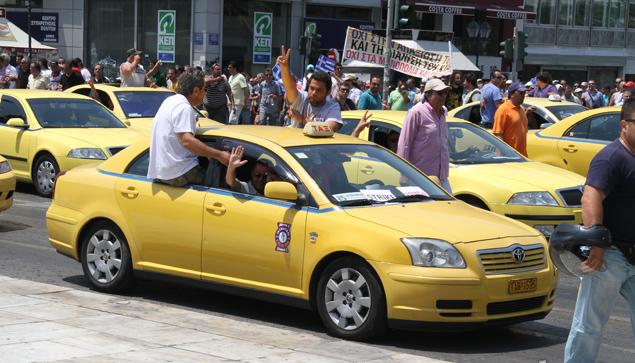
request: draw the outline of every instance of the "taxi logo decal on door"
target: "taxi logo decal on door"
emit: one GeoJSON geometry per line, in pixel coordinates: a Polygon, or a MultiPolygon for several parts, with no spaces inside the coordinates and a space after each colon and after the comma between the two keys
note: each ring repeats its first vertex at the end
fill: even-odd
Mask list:
{"type": "Polygon", "coordinates": [[[290,242],[291,237],[290,230],[291,225],[287,223],[278,222],[278,227],[275,234],[275,239],[276,245],[275,250],[279,252],[288,253],[288,249],[290,242]]]}

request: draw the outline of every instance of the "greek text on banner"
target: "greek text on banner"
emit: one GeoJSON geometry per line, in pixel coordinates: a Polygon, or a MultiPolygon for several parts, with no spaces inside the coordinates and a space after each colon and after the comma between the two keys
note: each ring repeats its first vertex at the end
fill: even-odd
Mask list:
{"type": "MultiPolygon", "coordinates": [[[[392,42],[390,69],[420,78],[425,77],[439,77],[451,74],[450,56],[433,52],[411,48],[393,41],[392,42]]],[[[344,60],[355,60],[382,66],[385,64],[384,47],[386,43],[386,38],[379,35],[349,27],[348,26],[344,50],[344,60]]]]}

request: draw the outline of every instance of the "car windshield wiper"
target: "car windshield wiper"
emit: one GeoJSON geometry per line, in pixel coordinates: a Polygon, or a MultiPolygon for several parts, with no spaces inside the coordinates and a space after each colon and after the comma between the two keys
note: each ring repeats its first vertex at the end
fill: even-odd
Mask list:
{"type": "Polygon", "coordinates": [[[352,200],[339,202],[339,205],[343,207],[352,206],[364,206],[376,204],[377,202],[374,201],[369,199],[359,199],[357,200],[352,200]]]}
{"type": "Polygon", "coordinates": [[[413,195],[403,196],[397,197],[390,200],[386,201],[386,203],[399,203],[414,202],[426,200],[433,200],[434,198],[425,195],[417,194],[418,195],[413,195]]]}

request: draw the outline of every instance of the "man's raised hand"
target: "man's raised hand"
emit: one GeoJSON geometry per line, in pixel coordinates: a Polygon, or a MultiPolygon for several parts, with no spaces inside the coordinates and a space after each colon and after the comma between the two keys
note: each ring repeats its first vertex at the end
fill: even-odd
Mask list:
{"type": "Polygon", "coordinates": [[[236,168],[240,167],[244,165],[249,161],[245,160],[242,160],[244,150],[243,146],[239,146],[232,148],[232,150],[229,159],[229,166],[236,168]]]}
{"type": "Polygon", "coordinates": [[[285,53],[285,46],[283,45],[282,44],[281,49],[280,56],[277,57],[276,63],[280,65],[282,67],[288,67],[289,63],[289,60],[291,49],[287,49],[285,53]]]}

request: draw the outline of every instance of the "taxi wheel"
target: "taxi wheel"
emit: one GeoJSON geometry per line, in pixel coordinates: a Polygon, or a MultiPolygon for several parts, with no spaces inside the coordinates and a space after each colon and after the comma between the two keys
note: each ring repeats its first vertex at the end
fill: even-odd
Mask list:
{"type": "Polygon", "coordinates": [[[131,287],[134,283],[134,278],[132,270],[132,263],[127,242],[121,230],[110,222],[105,221],[101,221],[92,225],[83,235],[81,255],[82,267],[85,275],[95,289],[101,291],[111,293],[122,292],[131,287]]]}
{"type": "Polygon", "coordinates": [[[37,193],[41,196],[45,197],[49,197],[51,196],[56,177],[59,172],[59,167],[54,159],[51,155],[45,154],[37,158],[34,164],[32,176],[34,185],[37,193]]]}
{"type": "Polygon", "coordinates": [[[369,265],[359,259],[351,257],[345,257],[336,260],[328,265],[322,273],[318,283],[316,296],[317,300],[317,309],[320,317],[330,334],[342,338],[356,340],[364,340],[382,334],[386,329],[386,306],[384,292],[378,279],[369,265]]]}

